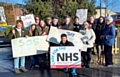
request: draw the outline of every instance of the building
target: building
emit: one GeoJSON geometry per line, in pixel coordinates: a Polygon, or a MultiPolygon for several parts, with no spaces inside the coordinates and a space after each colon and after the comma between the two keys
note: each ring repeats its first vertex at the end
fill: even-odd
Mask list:
{"type": "MultiPolygon", "coordinates": [[[[105,8],[106,7],[102,7],[101,12],[101,16],[107,17],[106,16],[116,15],[117,13],[114,12],[110,10],[105,8]]],[[[96,9],[97,15],[96,13],[95,18],[99,18],[100,16],[100,7],[96,7],[96,9]]]]}

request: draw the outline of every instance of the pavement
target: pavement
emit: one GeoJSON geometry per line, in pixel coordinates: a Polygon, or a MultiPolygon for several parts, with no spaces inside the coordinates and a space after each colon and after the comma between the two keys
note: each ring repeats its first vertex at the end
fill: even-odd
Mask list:
{"type": "MultiPolygon", "coordinates": [[[[19,75],[14,74],[13,67],[13,63],[12,52],[11,47],[3,47],[5,48],[0,48],[0,77],[71,77],[71,75],[65,73],[61,70],[53,69],[55,70],[49,69],[42,69],[36,68],[25,73],[22,73],[19,75]]],[[[85,68],[77,69],[77,75],[78,73],[77,77],[120,77],[120,53],[117,53],[119,54],[113,55],[113,60],[114,64],[113,67],[106,67],[102,65],[99,65],[95,62],[97,61],[97,57],[94,55],[92,59],[91,67],[89,68],[85,68]]],[[[29,61],[27,61],[26,64],[27,69],[29,69],[29,61]]]]}

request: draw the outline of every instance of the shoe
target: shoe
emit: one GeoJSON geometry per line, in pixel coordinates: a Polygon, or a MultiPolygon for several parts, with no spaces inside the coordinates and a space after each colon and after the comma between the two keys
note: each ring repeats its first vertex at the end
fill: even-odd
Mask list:
{"type": "Polygon", "coordinates": [[[31,65],[30,68],[31,71],[35,66],[36,65],[31,65]]]}
{"type": "Polygon", "coordinates": [[[21,69],[23,72],[27,72],[28,71],[25,67],[21,67],[21,69]]]}
{"type": "Polygon", "coordinates": [[[113,67],[113,65],[107,65],[107,67],[113,67]]]}
{"type": "Polygon", "coordinates": [[[76,76],[77,75],[76,71],[73,71],[71,72],[72,76],[76,76]]]}
{"type": "Polygon", "coordinates": [[[15,73],[16,74],[20,74],[20,70],[17,68],[14,69],[15,73]]]}
{"type": "Polygon", "coordinates": [[[68,69],[66,68],[63,70],[66,74],[68,71],[68,69]]]}

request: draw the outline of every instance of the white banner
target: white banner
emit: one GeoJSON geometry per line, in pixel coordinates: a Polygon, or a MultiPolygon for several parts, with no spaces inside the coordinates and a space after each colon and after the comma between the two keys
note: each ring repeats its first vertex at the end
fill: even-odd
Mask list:
{"type": "Polygon", "coordinates": [[[4,13],[4,8],[0,6],[0,22],[6,22],[5,11],[4,13]]]}
{"type": "Polygon", "coordinates": [[[12,41],[12,47],[13,57],[17,57],[26,56],[40,54],[47,53],[48,51],[48,49],[49,45],[47,41],[46,43],[46,37],[48,36],[37,36],[33,37],[23,38],[25,37],[21,38],[12,39],[11,43],[12,41]]]}
{"type": "Polygon", "coordinates": [[[81,56],[80,47],[68,46],[61,46],[57,47],[51,47],[50,50],[51,48],[50,53],[50,61],[51,59],[50,63],[51,61],[50,65],[51,63],[51,68],[81,68],[81,56]]]}
{"type": "Polygon", "coordinates": [[[57,44],[59,44],[61,40],[61,34],[64,34],[62,33],[67,34],[67,37],[68,41],[72,42],[75,46],[79,46],[82,47],[82,49],[81,47],[82,51],[86,51],[87,49],[87,45],[83,44],[83,40],[82,42],[81,38],[84,37],[81,33],[76,32],[67,30],[58,29],[55,27],[53,27],[51,26],[49,34],[47,38],[47,41],[57,44]]]}
{"type": "Polygon", "coordinates": [[[34,15],[32,14],[27,14],[29,15],[21,16],[21,18],[22,20],[25,28],[28,29],[32,24],[36,24],[35,23],[34,15]]]}
{"type": "Polygon", "coordinates": [[[87,19],[87,15],[88,9],[77,9],[76,16],[80,17],[79,18],[79,23],[82,24],[83,24],[83,21],[84,23],[87,19]]]}

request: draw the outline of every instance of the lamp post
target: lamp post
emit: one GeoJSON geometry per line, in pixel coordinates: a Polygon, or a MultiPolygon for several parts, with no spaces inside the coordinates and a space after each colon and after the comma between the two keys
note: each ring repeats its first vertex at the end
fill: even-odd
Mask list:
{"type": "Polygon", "coordinates": [[[101,17],[102,9],[101,0],[100,1],[100,15],[101,17]]]}

